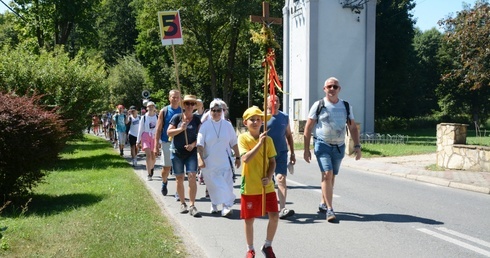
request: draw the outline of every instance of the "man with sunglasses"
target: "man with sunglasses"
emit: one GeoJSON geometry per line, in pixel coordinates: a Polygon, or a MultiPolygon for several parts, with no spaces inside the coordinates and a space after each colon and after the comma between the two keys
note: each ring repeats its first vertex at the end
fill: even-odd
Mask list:
{"type": "Polygon", "coordinates": [[[311,159],[310,144],[311,135],[313,132],[314,144],[314,150],[322,175],[321,181],[322,197],[322,202],[319,207],[320,211],[326,210],[326,217],[327,221],[332,221],[336,219],[333,207],[333,188],[335,180],[335,176],[338,174],[341,162],[344,157],[345,151],[346,117],[348,113],[351,123],[346,123],[355,145],[355,150],[356,160],[361,159],[361,149],[358,130],[353,115],[352,106],[350,106],[350,112],[347,112],[346,107],[343,102],[338,96],[341,89],[338,79],[331,77],[325,81],[323,89],[326,94],[324,100],[324,106],[317,115],[317,108],[321,101],[316,101],[310,109],[304,132],[304,160],[309,163],[311,159]]]}

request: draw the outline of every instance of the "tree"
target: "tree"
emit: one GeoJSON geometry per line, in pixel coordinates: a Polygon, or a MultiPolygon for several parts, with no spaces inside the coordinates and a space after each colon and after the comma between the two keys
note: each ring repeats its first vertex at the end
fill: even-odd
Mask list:
{"type": "Polygon", "coordinates": [[[441,46],[442,34],[437,29],[433,28],[422,33],[418,28],[415,34],[413,46],[418,60],[418,71],[417,69],[418,80],[422,87],[420,89],[420,96],[417,100],[417,105],[414,105],[414,110],[417,111],[411,114],[416,115],[427,115],[438,109],[438,101],[435,92],[440,82],[440,61],[438,53],[441,46]]]}
{"type": "Polygon", "coordinates": [[[416,7],[412,0],[379,0],[376,9],[377,14],[376,25],[376,54],[375,61],[376,65],[375,70],[375,113],[377,118],[385,118],[390,116],[407,117],[412,114],[412,101],[417,99],[420,85],[417,81],[416,70],[415,64],[417,63],[412,44],[414,35],[412,15],[409,11],[416,7]]]}
{"type": "Polygon", "coordinates": [[[117,59],[125,55],[129,55],[134,53],[134,49],[138,35],[138,32],[136,28],[136,18],[135,11],[132,4],[131,5],[132,0],[103,0],[98,14],[97,25],[97,31],[99,39],[98,48],[103,52],[102,56],[108,65],[114,65],[117,59]]]}
{"type": "Polygon", "coordinates": [[[108,83],[110,90],[110,102],[113,109],[117,104],[122,104],[125,106],[135,105],[141,107],[142,105],[142,101],[141,93],[146,87],[145,83],[146,79],[145,71],[142,65],[138,62],[134,56],[126,56],[118,59],[118,64],[111,68],[109,72],[108,83]]]}
{"type": "Polygon", "coordinates": [[[438,90],[438,92],[443,99],[452,101],[448,103],[443,103],[445,112],[463,112],[469,114],[475,123],[479,123],[485,121],[489,118],[490,98],[490,51],[488,46],[490,46],[490,7],[487,1],[477,1],[472,9],[467,7],[456,15],[454,18],[450,17],[440,22],[446,31],[443,41],[446,56],[445,61],[447,67],[442,77],[442,83],[438,90]]]}

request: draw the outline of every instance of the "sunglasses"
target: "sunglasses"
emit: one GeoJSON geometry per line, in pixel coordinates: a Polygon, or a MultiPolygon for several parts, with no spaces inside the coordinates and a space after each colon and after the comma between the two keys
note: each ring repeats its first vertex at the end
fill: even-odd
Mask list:
{"type": "Polygon", "coordinates": [[[222,109],[211,109],[211,112],[221,112],[224,110],[222,109]]]}
{"type": "Polygon", "coordinates": [[[326,85],[328,86],[324,86],[328,89],[332,89],[332,88],[336,90],[340,87],[337,85],[326,85]]]}
{"type": "Polygon", "coordinates": [[[195,102],[191,103],[192,102],[185,102],[187,103],[183,103],[187,106],[194,106],[197,104],[195,102]]]}

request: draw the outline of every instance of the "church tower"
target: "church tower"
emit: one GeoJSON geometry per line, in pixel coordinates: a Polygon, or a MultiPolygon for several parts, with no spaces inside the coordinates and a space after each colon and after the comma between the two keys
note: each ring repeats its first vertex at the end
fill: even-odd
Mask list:
{"type": "Polygon", "coordinates": [[[283,48],[284,54],[284,66],[283,75],[284,91],[290,94],[284,94],[284,111],[288,113],[293,125],[293,120],[306,120],[310,108],[314,102],[325,96],[323,89],[324,81],[331,76],[338,78],[342,87],[339,97],[349,102],[353,106],[355,121],[361,124],[361,132],[374,132],[374,95],[375,55],[375,34],[376,0],[286,0],[283,10],[284,42],[283,48]]]}

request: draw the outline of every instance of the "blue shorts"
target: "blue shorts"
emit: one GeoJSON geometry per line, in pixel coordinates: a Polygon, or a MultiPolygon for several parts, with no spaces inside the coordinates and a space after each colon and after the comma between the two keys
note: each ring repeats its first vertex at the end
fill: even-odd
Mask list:
{"type": "Polygon", "coordinates": [[[179,175],[184,173],[184,165],[186,169],[185,173],[196,173],[197,171],[197,152],[195,152],[195,153],[189,156],[184,159],[178,157],[172,153],[171,158],[172,162],[172,166],[173,172],[175,175],[179,175]]]}
{"type": "Polygon", "coordinates": [[[282,151],[276,154],[278,155],[275,158],[276,162],[275,175],[280,174],[288,176],[287,175],[287,167],[288,151],[282,151]]]}
{"type": "Polygon", "coordinates": [[[338,174],[340,166],[345,154],[345,144],[340,145],[332,145],[325,142],[323,140],[315,139],[314,142],[314,152],[316,156],[318,164],[322,173],[329,171],[333,171],[333,174],[336,175],[338,174]]]}

